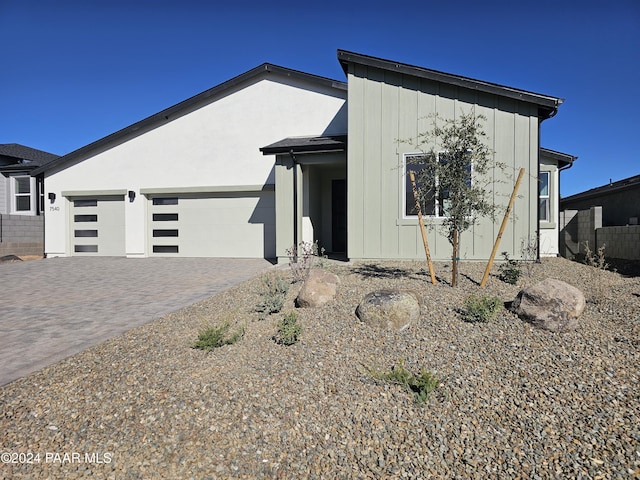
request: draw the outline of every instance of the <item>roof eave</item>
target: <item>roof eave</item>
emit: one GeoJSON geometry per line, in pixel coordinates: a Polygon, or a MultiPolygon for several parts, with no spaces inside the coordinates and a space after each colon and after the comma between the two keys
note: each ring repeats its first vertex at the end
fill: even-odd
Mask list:
{"type": "Polygon", "coordinates": [[[349,62],[395,72],[474,90],[532,103],[539,106],[540,117],[544,119],[554,116],[559,106],[563,103],[564,99],[479,80],[420,67],[384,59],[342,50],[338,50],[338,58],[344,71],[347,75],[349,62]]]}

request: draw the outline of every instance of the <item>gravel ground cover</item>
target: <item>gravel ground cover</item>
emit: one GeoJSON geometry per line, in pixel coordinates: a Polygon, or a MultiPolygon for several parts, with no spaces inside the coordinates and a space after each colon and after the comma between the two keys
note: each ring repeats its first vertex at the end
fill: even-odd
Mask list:
{"type": "MultiPolygon", "coordinates": [[[[485,290],[478,289],[485,264],[462,263],[460,287],[453,289],[448,284],[450,264],[435,264],[439,285],[431,286],[424,262],[331,264],[324,266],[342,278],[335,301],[320,308],[297,310],[303,329],[300,342],[288,347],[272,341],[281,313],[259,320],[254,308],[261,300],[261,277],[108,341],[0,389],[1,478],[111,478],[115,479],[336,478],[476,478],[587,479],[640,478],[640,278],[637,272],[625,275],[594,269],[562,259],[546,259],[516,285],[504,284],[493,273],[485,290]],[[487,293],[509,303],[523,286],[548,277],[561,279],[581,289],[589,301],[577,331],[559,334],[536,330],[505,309],[490,323],[463,323],[458,312],[469,293],[487,293]],[[420,323],[399,333],[375,329],[360,323],[353,313],[360,300],[373,289],[399,287],[417,290],[424,302],[420,323]],[[369,367],[388,369],[400,362],[416,373],[423,367],[441,378],[441,385],[422,406],[402,386],[377,382],[364,371],[369,367]],[[205,321],[247,326],[242,341],[207,353],[190,347],[205,321]]],[[[290,288],[282,314],[292,310],[299,283],[290,288]]]]}

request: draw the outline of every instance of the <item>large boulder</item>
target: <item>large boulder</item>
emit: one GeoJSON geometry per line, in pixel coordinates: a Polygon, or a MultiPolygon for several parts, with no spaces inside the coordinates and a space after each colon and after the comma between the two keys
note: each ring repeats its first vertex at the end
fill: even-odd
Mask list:
{"type": "Polygon", "coordinates": [[[512,305],[512,309],[519,317],[537,327],[554,332],[561,332],[573,330],[577,327],[579,317],[585,309],[585,297],[579,289],[562,281],[554,279],[546,279],[519,292],[512,305]]]}
{"type": "Polygon", "coordinates": [[[298,307],[316,307],[326,303],[332,300],[336,294],[337,286],[340,282],[339,278],[333,273],[320,269],[312,269],[305,280],[296,299],[296,303],[298,307]]]}
{"type": "Polygon", "coordinates": [[[407,290],[399,290],[392,289],[388,290],[381,290],[372,292],[366,295],[356,310],[356,314],[359,319],[365,323],[396,330],[402,330],[415,323],[419,320],[421,311],[420,301],[418,295],[414,292],[407,290]]]}

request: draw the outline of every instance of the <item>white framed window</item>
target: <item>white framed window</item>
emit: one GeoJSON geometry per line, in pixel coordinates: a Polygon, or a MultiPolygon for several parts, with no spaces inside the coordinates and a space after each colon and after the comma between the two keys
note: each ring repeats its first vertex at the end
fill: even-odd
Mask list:
{"type": "MultiPolygon", "coordinates": [[[[404,218],[412,218],[417,217],[417,210],[411,182],[409,174],[412,170],[415,174],[417,187],[423,194],[421,199],[421,215],[439,218],[447,217],[447,213],[450,203],[448,189],[442,188],[433,167],[425,161],[425,153],[411,153],[404,155],[404,197],[403,212],[404,218]]],[[[445,167],[450,160],[448,153],[443,151],[437,153],[439,166],[445,167]]],[[[472,162],[469,158],[466,168],[468,176],[467,183],[471,187],[472,181],[472,162]]]]}
{"type": "Polygon", "coordinates": [[[35,214],[36,210],[35,195],[35,179],[27,175],[16,175],[11,177],[11,185],[12,201],[11,212],[15,214],[35,214]]]}
{"type": "Polygon", "coordinates": [[[549,186],[550,176],[550,172],[546,171],[539,172],[539,221],[544,222],[551,222],[550,213],[550,190],[549,186]]]}

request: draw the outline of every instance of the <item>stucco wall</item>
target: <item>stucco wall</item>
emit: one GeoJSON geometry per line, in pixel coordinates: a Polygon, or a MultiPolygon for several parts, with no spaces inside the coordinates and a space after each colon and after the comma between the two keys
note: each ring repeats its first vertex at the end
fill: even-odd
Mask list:
{"type": "MultiPolygon", "coordinates": [[[[500,219],[505,209],[520,167],[525,167],[526,173],[507,228],[503,235],[500,250],[509,252],[511,258],[519,258],[521,241],[531,241],[537,229],[538,118],[535,106],[521,102],[370,67],[350,64],[348,76],[349,88],[348,200],[348,254],[350,258],[423,258],[424,254],[417,218],[403,218],[404,187],[403,154],[418,151],[411,144],[397,141],[414,138],[431,129],[434,114],[443,119],[450,119],[472,110],[487,117],[484,125],[490,149],[495,150],[495,160],[506,165],[505,171],[495,169],[490,180],[495,187],[492,198],[499,207],[496,213],[500,219]]],[[[483,219],[473,228],[461,234],[461,259],[485,259],[489,256],[501,222],[483,219]]],[[[443,260],[451,259],[451,247],[437,219],[427,219],[429,245],[433,258],[443,260]]]]}
{"type": "Polygon", "coordinates": [[[333,89],[271,73],[255,79],[201,105],[187,114],[81,161],[48,174],[45,181],[46,193],[56,193],[56,202],[45,205],[46,225],[46,255],[65,255],[69,253],[68,225],[69,205],[62,192],[122,189],[136,191],[137,199],[132,202],[125,202],[126,252],[129,256],[145,255],[146,221],[145,203],[140,197],[140,189],[157,188],[260,185],[275,183],[273,157],[262,155],[259,148],[290,136],[314,135],[346,132],[345,90],[333,89]]]}
{"type": "Polygon", "coordinates": [[[550,222],[540,222],[539,238],[540,256],[555,256],[559,255],[559,230],[558,226],[559,212],[559,173],[556,163],[541,157],[540,166],[540,171],[549,173],[550,222]]]}

